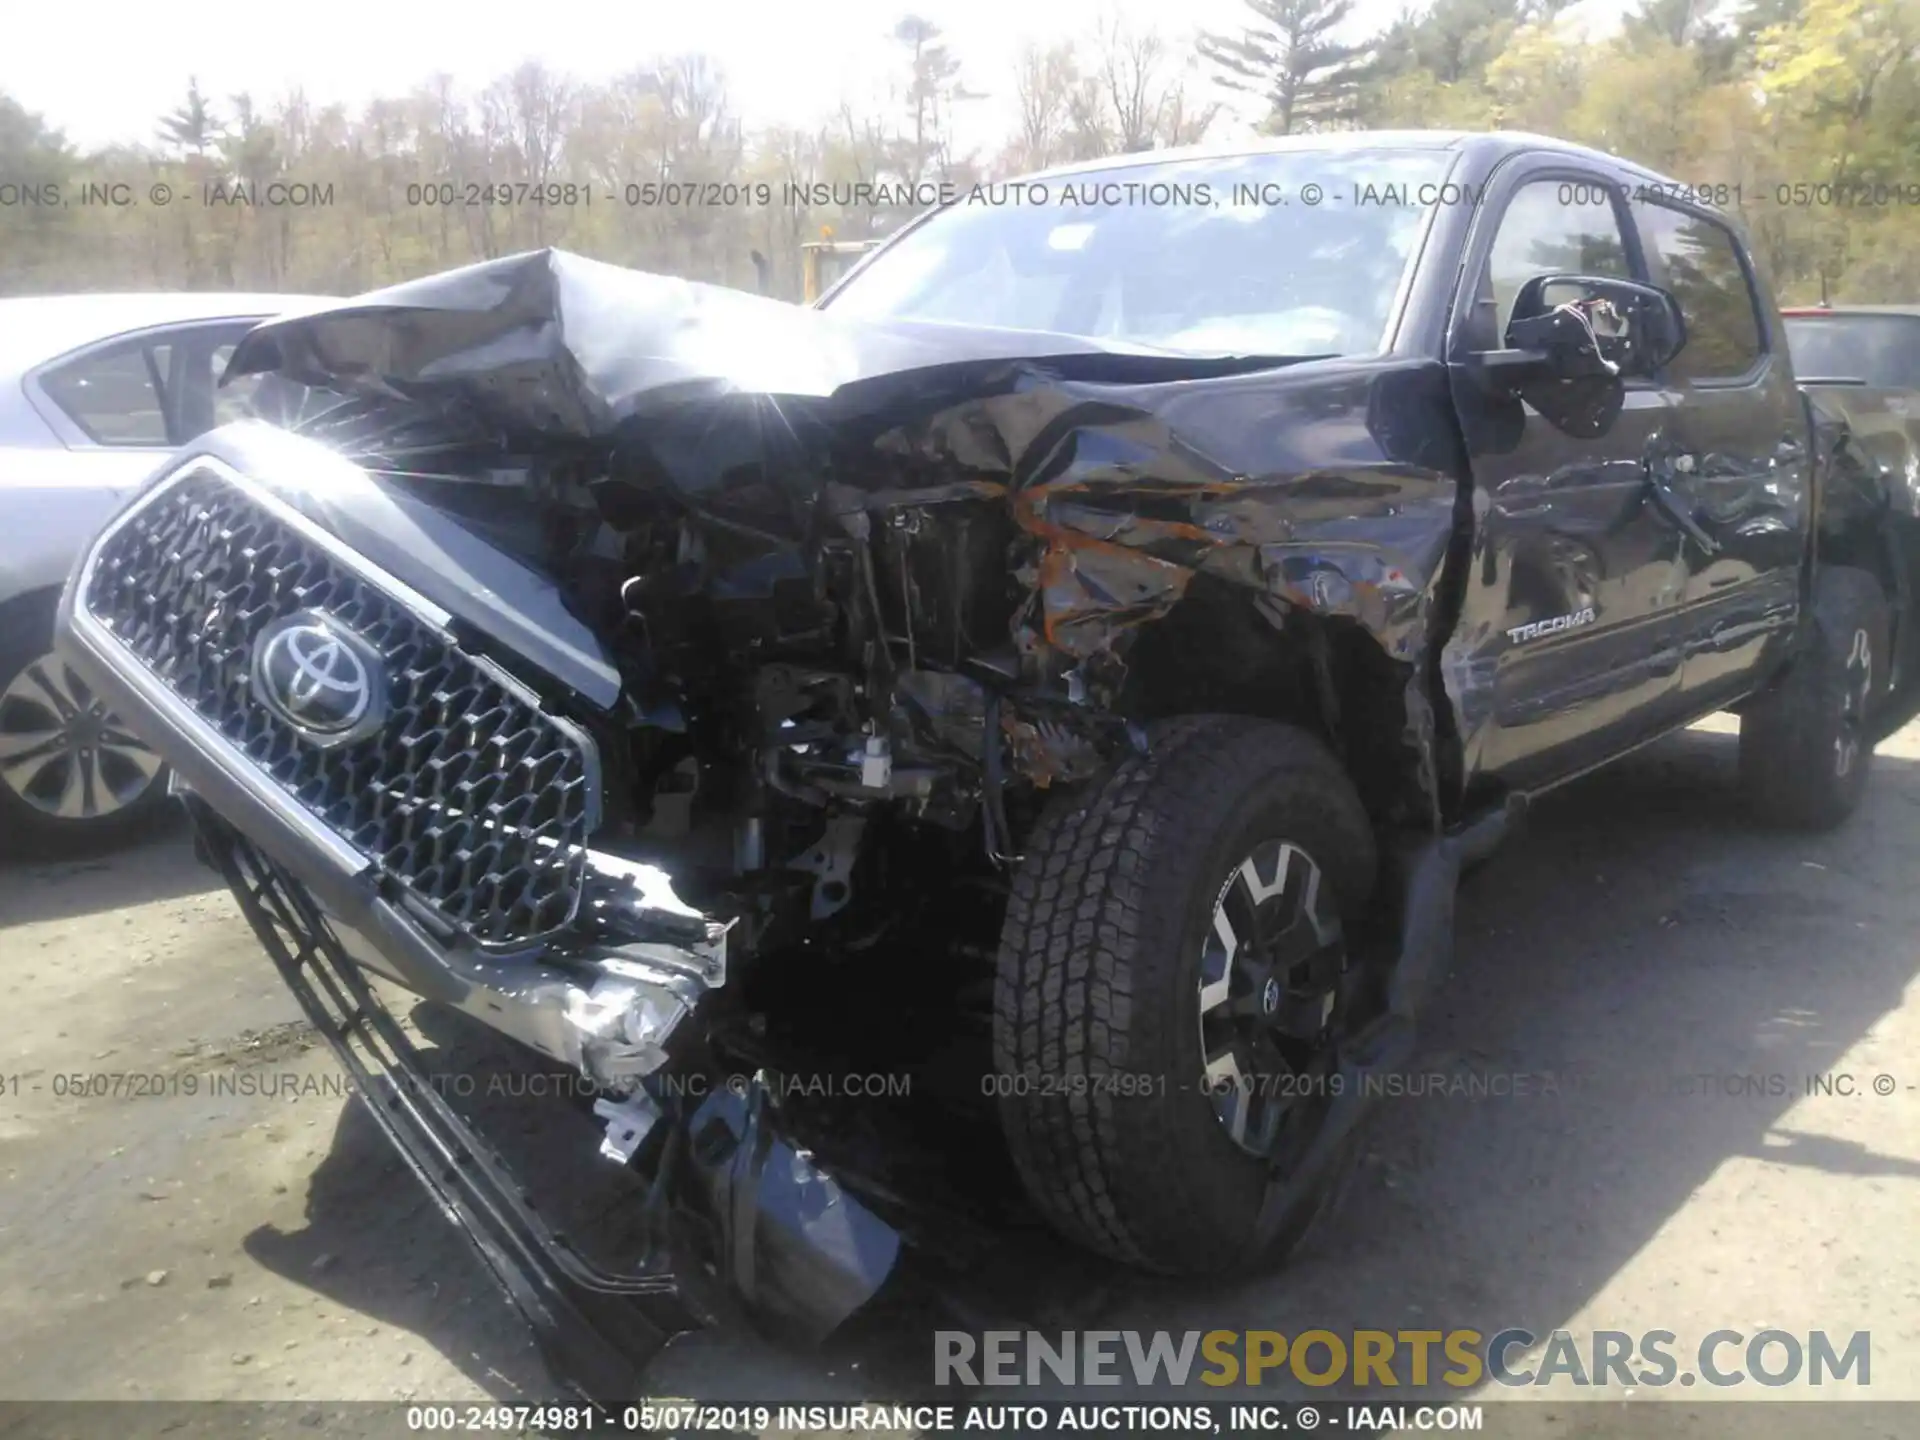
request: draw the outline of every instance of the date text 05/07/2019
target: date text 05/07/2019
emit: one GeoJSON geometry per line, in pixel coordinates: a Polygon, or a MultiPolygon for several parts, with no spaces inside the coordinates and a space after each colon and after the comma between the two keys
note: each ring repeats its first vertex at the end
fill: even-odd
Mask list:
{"type": "Polygon", "coordinates": [[[920,1403],[782,1404],[714,1404],[684,1401],[632,1403],[615,1412],[588,1406],[484,1404],[419,1404],[405,1408],[406,1429],[412,1433],[635,1433],[669,1435],[762,1433],[770,1429],[793,1434],[902,1433],[938,1434],[980,1432],[1011,1436],[1048,1435],[1067,1431],[1097,1434],[1134,1433],[1246,1434],[1260,1432],[1310,1433],[1329,1426],[1335,1432],[1375,1433],[1386,1428],[1475,1433],[1485,1430],[1484,1406],[1471,1404],[1412,1405],[1214,1404],[1089,1404],[1065,1403],[955,1406],[920,1403]]]}
{"type": "Polygon", "coordinates": [[[1116,1071],[1084,1073],[990,1072],[980,1076],[981,1094],[988,1096],[1080,1097],[1102,1095],[1125,1097],[1157,1096],[1175,1092],[1223,1096],[1230,1093],[1282,1097],[1335,1097],[1348,1089],[1347,1077],[1339,1072],[1287,1072],[1204,1075],[1192,1081],[1171,1080],[1164,1074],[1116,1071]]]}

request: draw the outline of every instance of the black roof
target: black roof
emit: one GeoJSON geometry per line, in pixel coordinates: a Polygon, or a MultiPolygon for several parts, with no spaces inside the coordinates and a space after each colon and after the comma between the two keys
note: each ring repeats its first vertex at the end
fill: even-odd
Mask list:
{"type": "Polygon", "coordinates": [[[1511,153],[1551,151],[1628,171],[1652,183],[1687,189],[1668,177],[1623,158],[1557,138],[1525,132],[1413,129],[1334,131],[1214,143],[1104,157],[1053,167],[1022,178],[1033,179],[1060,177],[1125,168],[1213,158],[1228,159],[1269,153],[1342,152],[1381,149],[1455,150],[1491,162],[1511,153]]]}

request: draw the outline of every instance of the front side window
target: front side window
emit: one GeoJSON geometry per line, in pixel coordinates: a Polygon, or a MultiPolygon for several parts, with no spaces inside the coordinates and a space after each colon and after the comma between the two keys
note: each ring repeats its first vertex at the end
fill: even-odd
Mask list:
{"type": "Polygon", "coordinates": [[[1644,239],[1654,280],[1675,294],[1687,327],[1687,343],[1669,367],[1678,378],[1689,381],[1736,378],[1750,372],[1764,353],[1764,333],[1738,242],[1726,227],[1715,221],[1662,204],[1636,203],[1635,218],[1644,239]]]}
{"type": "Polygon", "coordinates": [[[235,377],[222,383],[227,367],[238,344],[237,337],[216,347],[211,356],[211,372],[213,383],[214,425],[220,425],[260,415],[263,382],[268,378],[263,371],[235,377]]]}
{"type": "Polygon", "coordinates": [[[1475,348],[1495,348],[1502,344],[1518,292],[1527,281],[1546,274],[1571,274],[1630,279],[1631,272],[1621,227],[1605,185],[1547,177],[1525,183],[1515,191],[1499,221],[1477,296],[1475,348]]]}
{"type": "Polygon", "coordinates": [[[1002,187],[978,200],[963,198],[884,249],[830,299],[829,311],[856,318],[921,320],[1061,333],[1205,355],[1289,356],[1373,353],[1384,347],[1406,270],[1454,158],[1445,150],[1298,151],[1122,167],[1036,181],[1019,200],[1002,187]]]}

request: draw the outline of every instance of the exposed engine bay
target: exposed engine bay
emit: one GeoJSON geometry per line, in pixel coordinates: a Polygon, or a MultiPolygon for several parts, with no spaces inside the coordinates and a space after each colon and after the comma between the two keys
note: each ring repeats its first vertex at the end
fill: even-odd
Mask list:
{"type": "Polygon", "coordinates": [[[255,396],[261,412],[421,500],[547,578],[604,649],[619,685],[571,712],[592,727],[604,772],[598,849],[661,870],[685,907],[723,922],[728,968],[794,944],[871,948],[952,885],[996,887],[1048,792],[1095,774],[1164,714],[1235,706],[1234,677],[1273,690],[1263,701],[1335,719],[1341,692],[1380,688],[1405,732],[1375,737],[1381,818],[1429,823],[1438,806],[1432,720],[1419,696],[1432,589],[1448,542],[1454,494],[1425,475],[1247,475],[1207,449],[1193,420],[1274,423],[1276,361],[1207,361],[1032,334],[869,323],[843,331],[824,314],[548,252],[493,262],[260,327],[235,354],[230,374],[270,371],[255,396]],[[1364,492],[1382,509],[1363,542],[1345,538],[1364,492]],[[1128,664],[1142,635],[1180,609],[1179,622],[1146,637],[1147,665],[1128,664]]]}

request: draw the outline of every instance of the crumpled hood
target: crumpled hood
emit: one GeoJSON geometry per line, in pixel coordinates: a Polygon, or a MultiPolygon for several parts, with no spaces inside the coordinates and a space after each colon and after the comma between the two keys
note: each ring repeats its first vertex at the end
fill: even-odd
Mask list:
{"type": "Polygon", "coordinates": [[[1094,662],[1106,677],[1134,633],[1171,613],[1200,574],[1289,607],[1357,623],[1407,675],[1412,745],[1429,746],[1420,662],[1436,639],[1439,587],[1465,468],[1444,365],[1417,356],[1195,356],[1050,333],[850,317],[544,250],[467,267],[261,325],[238,346],[229,374],[270,372],[380,409],[388,427],[370,440],[325,414],[296,427],[378,475],[500,484],[513,453],[563,458],[608,477],[608,493],[663,492],[749,570],[759,555],[805,566],[822,533],[866,534],[867,515],[912,506],[1003,506],[1031,553],[1003,560],[1029,591],[1009,639],[1041,671],[1094,662]]]}
{"type": "Polygon", "coordinates": [[[274,371],[301,383],[362,392],[398,391],[416,398],[452,396],[482,404],[487,415],[520,438],[604,438],[633,416],[732,393],[822,400],[855,383],[939,367],[1008,360],[1059,360],[1066,369],[1144,380],[1257,368],[1272,361],[1210,359],[1068,335],[927,322],[857,320],[732,289],[623,268],[550,248],[463,267],[261,324],[236,347],[228,375],[274,371]]]}

